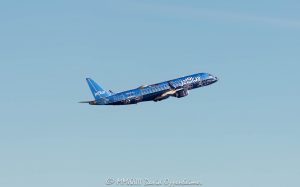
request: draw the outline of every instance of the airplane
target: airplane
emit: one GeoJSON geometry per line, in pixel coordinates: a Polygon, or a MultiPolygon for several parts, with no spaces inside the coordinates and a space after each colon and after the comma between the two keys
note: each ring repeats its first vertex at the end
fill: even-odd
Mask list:
{"type": "Polygon", "coordinates": [[[93,95],[96,100],[90,101],[83,101],[78,103],[87,103],[91,105],[123,105],[136,104],[140,102],[152,101],[156,102],[161,101],[167,99],[171,97],[181,98],[189,95],[189,90],[210,85],[220,80],[215,76],[208,73],[198,73],[195,74],[179,78],[151,85],[144,85],[134,89],[118,93],[114,93],[112,90],[107,91],[102,88],[95,81],[90,78],[85,78],[93,95]]]}

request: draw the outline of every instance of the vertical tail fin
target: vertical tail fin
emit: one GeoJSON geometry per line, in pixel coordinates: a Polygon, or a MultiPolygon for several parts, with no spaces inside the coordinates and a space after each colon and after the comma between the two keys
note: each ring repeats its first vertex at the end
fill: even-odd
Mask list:
{"type": "Polygon", "coordinates": [[[111,95],[112,94],[106,91],[97,84],[96,82],[89,78],[86,78],[86,80],[93,95],[96,101],[97,100],[101,98],[107,97],[111,95]]]}

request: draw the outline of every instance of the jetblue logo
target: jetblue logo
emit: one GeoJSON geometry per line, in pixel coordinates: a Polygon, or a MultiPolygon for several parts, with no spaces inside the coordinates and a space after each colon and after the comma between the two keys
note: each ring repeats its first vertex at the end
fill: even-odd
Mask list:
{"type": "Polygon", "coordinates": [[[183,80],[182,81],[182,85],[189,84],[197,82],[200,82],[201,80],[201,78],[199,77],[189,77],[183,80]]]}
{"type": "Polygon", "coordinates": [[[105,94],[107,92],[103,91],[97,91],[95,94],[95,96],[99,96],[105,94]]]}

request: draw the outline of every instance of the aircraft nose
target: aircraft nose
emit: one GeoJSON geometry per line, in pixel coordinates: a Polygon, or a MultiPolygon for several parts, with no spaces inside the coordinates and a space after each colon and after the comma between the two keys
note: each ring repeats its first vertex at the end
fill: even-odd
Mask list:
{"type": "Polygon", "coordinates": [[[217,82],[219,80],[219,78],[215,76],[216,77],[214,77],[217,82]]]}

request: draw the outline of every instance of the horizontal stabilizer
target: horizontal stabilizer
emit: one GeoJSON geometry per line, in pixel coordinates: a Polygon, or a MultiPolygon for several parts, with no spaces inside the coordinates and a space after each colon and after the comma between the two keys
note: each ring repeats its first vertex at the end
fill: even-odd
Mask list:
{"type": "Polygon", "coordinates": [[[81,102],[77,102],[80,103],[89,103],[94,101],[79,101],[81,102]]]}

